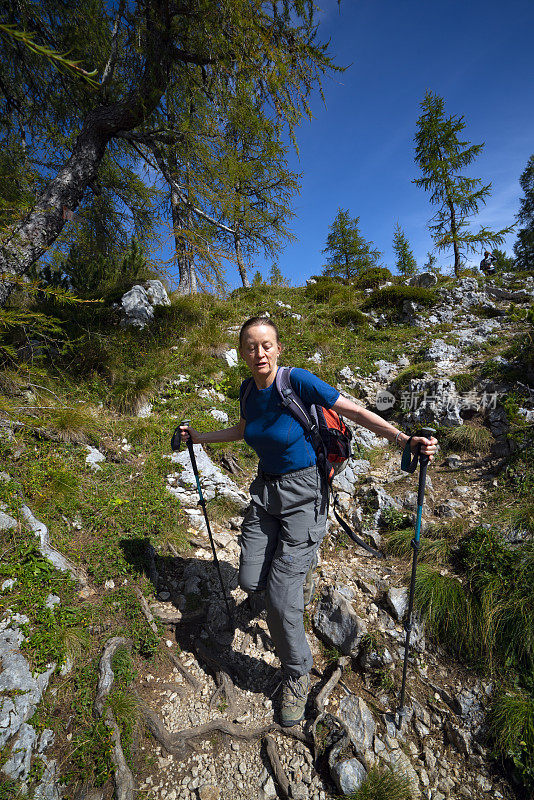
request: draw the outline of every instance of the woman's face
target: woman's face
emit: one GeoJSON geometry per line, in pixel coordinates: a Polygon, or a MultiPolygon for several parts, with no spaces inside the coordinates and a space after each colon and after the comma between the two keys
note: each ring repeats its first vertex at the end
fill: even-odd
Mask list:
{"type": "Polygon", "coordinates": [[[270,325],[259,324],[250,327],[245,331],[240,349],[240,353],[253,375],[254,376],[266,378],[276,370],[278,356],[281,354],[281,345],[277,341],[276,332],[270,325]]]}

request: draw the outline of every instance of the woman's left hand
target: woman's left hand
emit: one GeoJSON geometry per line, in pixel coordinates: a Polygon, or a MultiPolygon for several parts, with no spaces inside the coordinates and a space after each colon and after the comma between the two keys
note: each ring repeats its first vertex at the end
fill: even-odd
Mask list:
{"type": "Polygon", "coordinates": [[[420,453],[429,456],[429,461],[433,461],[433,457],[437,450],[438,440],[434,437],[428,438],[419,436],[415,436],[411,438],[410,446],[411,452],[415,454],[418,445],[421,444],[421,448],[420,453]]]}

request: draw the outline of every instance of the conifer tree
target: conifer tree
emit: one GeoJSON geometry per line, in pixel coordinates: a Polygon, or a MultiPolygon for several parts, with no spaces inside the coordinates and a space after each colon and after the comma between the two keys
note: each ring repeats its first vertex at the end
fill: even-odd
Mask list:
{"type": "Polygon", "coordinates": [[[516,257],[516,268],[522,270],[529,269],[534,270],[534,153],[530,158],[520,178],[520,185],[524,193],[520,203],[520,208],[517,217],[518,220],[523,226],[518,232],[517,240],[514,246],[514,250],[516,257]]]}
{"type": "Polygon", "coordinates": [[[326,247],[322,252],[328,254],[327,264],[323,268],[323,274],[331,276],[339,276],[349,280],[353,279],[363,270],[378,266],[381,252],[373,248],[372,243],[365,240],[359,230],[359,217],[351,218],[347,210],[339,208],[327,237],[326,247]]]}
{"type": "Polygon", "coordinates": [[[270,279],[270,285],[276,287],[285,287],[289,286],[289,281],[285,278],[277,264],[273,263],[270,270],[269,281],[270,279]]]}
{"type": "Polygon", "coordinates": [[[336,68],[325,46],[317,41],[317,27],[312,0],[274,0],[268,3],[246,0],[204,0],[200,3],[165,0],[131,0],[93,0],[89,14],[82,0],[58,4],[55,0],[21,1],[10,5],[8,23],[23,31],[28,26],[39,34],[39,44],[68,55],[82,69],[96,70],[95,88],[71,71],[58,73],[55,63],[21,44],[14,45],[0,36],[0,115],[7,122],[0,130],[0,142],[5,130],[20,131],[21,144],[37,163],[45,150],[48,162],[39,176],[30,212],[15,222],[10,236],[0,242],[0,275],[14,275],[14,280],[0,280],[0,307],[5,303],[17,280],[53,245],[88,193],[98,189],[100,167],[107,152],[115,159],[141,157],[137,150],[147,133],[161,146],[175,140],[174,131],[169,131],[165,113],[168,87],[195,103],[208,100],[216,116],[224,116],[240,80],[247,80],[247,91],[294,140],[294,132],[303,114],[310,115],[307,99],[324,74],[336,68]]]}
{"type": "Polygon", "coordinates": [[[255,271],[252,281],[252,286],[255,287],[263,285],[263,278],[261,272],[258,270],[255,271]]]}
{"type": "Polygon", "coordinates": [[[415,258],[411,249],[407,237],[397,221],[394,232],[393,243],[393,248],[396,255],[396,266],[400,275],[406,278],[413,276],[417,271],[417,266],[415,258]]]}
{"type": "Polygon", "coordinates": [[[412,182],[430,192],[430,202],[438,209],[428,225],[437,251],[454,250],[454,271],[457,276],[463,262],[463,254],[482,250],[486,245],[495,246],[501,244],[511,227],[494,232],[483,226],[476,232],[470,232],[468,219],[477,213],[490,194],[491,184],[484,184],[480,178],[468,178],[463,171],[480,153],[485,145],[474,145],[458,138],[466,126],[463,117],[445,115],[444,100],[428,90],[421,104],[422,113],[417,122],[415,160],[423,174],[412,182]]]}

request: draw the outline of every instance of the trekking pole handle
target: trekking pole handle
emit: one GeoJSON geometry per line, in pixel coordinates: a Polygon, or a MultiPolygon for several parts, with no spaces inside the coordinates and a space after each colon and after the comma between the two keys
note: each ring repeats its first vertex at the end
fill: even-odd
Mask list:
{"type": "MultiPolygon", "coordinates": [[[[185,425],[189,427],[190,423],[190,420],[186,419],[182,420],[176,428],[172,436],[171,441],[171,449],[174,451],[179,451],[181,447],[184,440],[182,434],[181,427],[185,425]]],[[[190,441],[190,437],[188,433],[186,442],[189,446],[190,441]]]]}

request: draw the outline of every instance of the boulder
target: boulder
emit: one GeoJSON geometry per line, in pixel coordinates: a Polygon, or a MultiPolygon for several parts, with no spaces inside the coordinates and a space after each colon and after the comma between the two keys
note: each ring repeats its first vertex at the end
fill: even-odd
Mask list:
{"type": "Polygon", "coordinates": [[[336,761],[332,758],[332,763],[330,767],[330,773],[339,791],[344,795],[351,795],[359,789],[367,775],[367,771],[360,761],[355,758],[351,758],[346,760],[336,761]]]}
{"type": "Polygon", "coordinates": [[[359,650],[362,637],[367,631],[366,623],[356,614],[351,602],[335,589],[328,587],[321,597],[314,616],[314,626],[319,636],[330,645],[336,647],[345,655],[356,656],[359,650]]]}
{"type": "Polygon", "coordinates": [[[158,280],[149,280],[144,285],[136,284],[121,297],[120,306],[122,316],[121,321],[121,325],[143,328],[153,319],[155,306],[160,305],[171,305],[164,285],[158,280]]]}
{"type": "MultiPolygon", "coordinates": [[[[227,497],[234,502],[241,508],[248,506],[249,498],[238,486],[215,465],[199,444],[194,444],[193,446],[199,472],[204,499],[209,500],[219,496],[227,497]]],[[[179,499],[184,506],[197,510],[198,498],[196,486],[196,480],[192,469],[188,451],[174,452],[170,460],[174,463],[183,467],[183,471],[172,475],[174,485],[168,485],[167,490],[179,499]]]]}
{"type": "Polygon", "coordinates": [[[407,281],[408,285],[413,286],[428,288],[437,285],[437,276],[430,272],[422,272],[412,277],[407,281]]]}
{"type": "Polygon", "coordinates": [[[147,280],[144,285],[145,290],[150,302],[154,306],[161,305],[170,306],[170,301],[167,292],[163,284],[160,280],[147,280]]]}
{"type": "Polygon", "coordinates": [[[347,695],[342,697],[339,703],[338,714],[339,717],[345,725],[356,753],[361,757],[365,759],[365,753],[372,748],[373,740],[376,729],[376,724],[369,708],[362,698],[351,695],[347,695]]]}

